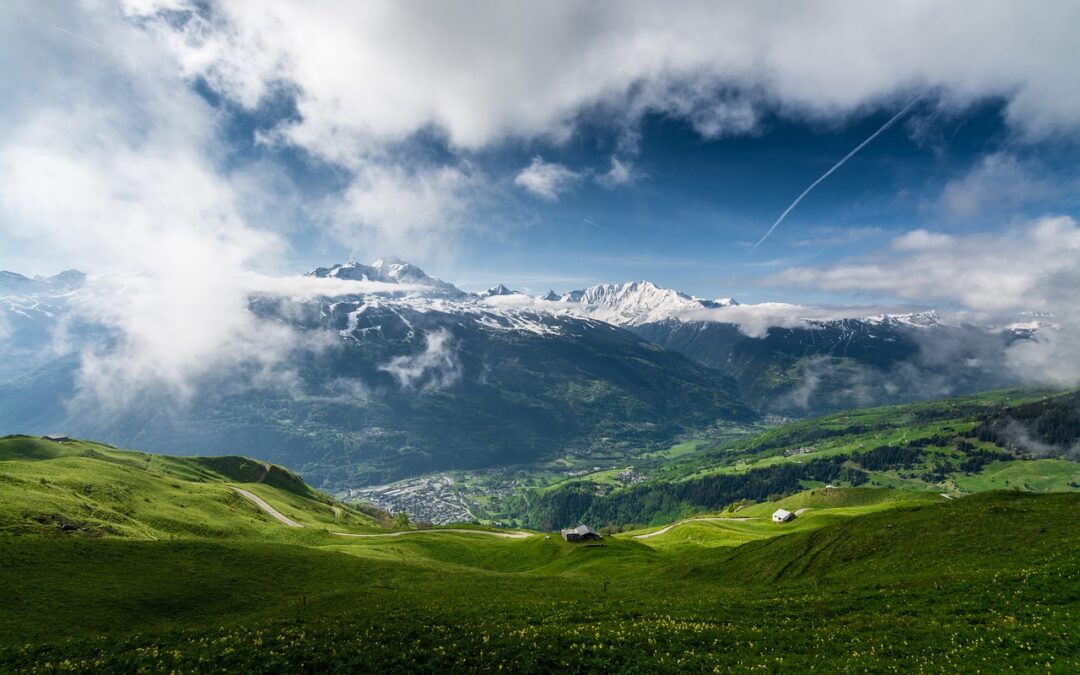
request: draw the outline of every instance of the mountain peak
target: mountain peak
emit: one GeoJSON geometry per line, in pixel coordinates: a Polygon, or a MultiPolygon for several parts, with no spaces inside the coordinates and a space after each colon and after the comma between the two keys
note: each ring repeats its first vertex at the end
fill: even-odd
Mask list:
{"type": "MultiPolygon", "coordinates": [[[[621,326],[630,326],[678,318],[681,313],[735,304],[733,300],[714,301],[698,299],[676,290],[664,288],[648,280],[641,280],[617,284],[600,284],[586,289],[573,291],[558,298],[559,302],[578,304],[585,313],[594,318],[621,326]]],[[[551,293],[541,299],[551,299],[551,293]]]]}
{"type": "Polygon", "coordinates": [[[479,296],[484,297],[515,295],[519,293],[510,289],[503,284],[500,283],[482,292],[478,293],[479,296]]]}
{"type": "Polygon", "coordinates": [[[336,264],[330,267],[320,267],[308,272],[306,276],[333,278],[361,281],[373,281],[424,286],[432,288],[429,292],[441,295],[464,295],[464,293],[451,284],[430,276],[418,267],[393,256],[378,258],[371,266],[353,261],[336,264]]]}

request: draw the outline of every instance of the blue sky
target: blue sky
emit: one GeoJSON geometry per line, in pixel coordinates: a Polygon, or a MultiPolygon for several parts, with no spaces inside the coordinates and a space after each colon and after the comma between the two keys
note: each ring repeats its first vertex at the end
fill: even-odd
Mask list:
{"type": "Polygon", "coordinates": [[[11,1],[0,12],[0,267],[34,274],[75,267],[97,273],[145,274],[177,284],[194,270],[217,270],[221,293],[239,294],[236,273],[295,274],[320,265],[396,254],[472,291],[501,282],[533,293],[643,278],[701,296],[833,305],[885,303],[997,312],[1003,302],[1049,307],[1058,288],[1043,277],[1070,269],[1077,215],[1080,91],[1073,27],[1080,23],[1078,5],[913,1],[880,12],[849,0],[813,4],[687,2],[671,9],[644,2],[552,3],[298,3],[281,0],[89,0],[84,3],[11,1]],[[911,111],[816,188],[760,248],[750,248],[800,192],[918,94],[911,111]],[[1007,246],[1012,274],[974,278],[970,260],[992,261],[1007,246]]]}
{"type": "MultiPolygon", "coordinates": [[[[992,230],[1045,213],[1077,213],[1078,192],[1061,186],[1074,179],[1077,146],[1058,142],[1016,144],[1003,117],[1003,100],[991,97],[960,111],[942,111],[930,95],[810,193],[759,249],[751,248],[795,196],[892,117],[888,107],[828,123],[788,119],[768,112],[753,133],[708,139],[685,120],[660,113],[642,118],[633,150],[623,161],[632,165],[630,181],[614,186],[595,179],[609,171],[624,130],[598,119],[581,125],[568,140],[509,143],[468,157],[502,183],[472,215],[481,227],[466,233],[450,258],[401,248],[354,250],[320,236],[318,222],[308,222],[293,236],[293,265],[297,271],[354,256],[367,263],[385,253],[410,259],[469,290],[480,290],[500,281],[535,295],[552,288],[563,291],[596,283],[644,279],[705,297],[734,297],[751,302],[774,300],[804,303],[898,302],[887,294],[829,293],[783,285],[762,287],[759,282],[785,267],[826,264],[878,249],[903,232],[919,228],[960,233],[992,230]],[[993,160],[1004,158],[1024,180],[1040,183],[1040,190],[971,209],[953,207],[947,196],[993,160]],[[553,199],[540,198],[510,181],[536,158],[579,174],[553,199]]],[[[231,107],[210,93],[206,99],[223,111],[225,129],[241,163],[255,155],[287,166],[292,183],[311,202],[341,190],[345,181],[329,164],[292,148],[267,149],[254,143],[255,136],[296,114],[286,94],[253,112],[231,107]]],[[[413,142],[424,154],[447,158],[455,154],[442,137],[430,135],[413,142]]],[[[970,197],[984,202],[991,196],[980,192],[970,197]]]]}

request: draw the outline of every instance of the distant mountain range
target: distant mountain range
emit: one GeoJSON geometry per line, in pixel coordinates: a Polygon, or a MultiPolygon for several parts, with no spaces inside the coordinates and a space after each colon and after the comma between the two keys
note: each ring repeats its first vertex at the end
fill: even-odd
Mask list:
{"type": "Polygon", "coordinates": [[[700,299],[644,281],[599,286],[533,298],[499,284],[482,293],[468,293],[394,257],[367,264],[348,262],[310,271],[309,277],[401,285],[402,291],[351,292],[308,298],[256,295],[247,309],[261,320],[320,338],[298,346],[290,356],[288,378],[269,378],[243,367],[205,377],[190,403],[178,407],[167,394],[142,396],[137,407],[103,414],[72,404],[83,349],[112,350],[120,336],[75,312],[89,286],[83,274],[72,271],[44,279],[0,272],[0,433],[61,431],[166,453],[248,453],[290,466],[321,486],[359,485],[449,468],[479,468],[545,460],[561,454],[615,453],[667,444],[680,435],[726,424],[753,422],[760,414],[807,415],[854,405],[920,399],[1012,383],[1003,355],[1008,344],[1031,337],[1043,324],[993,328],[951,323],[932,313],[832,319],[792,319],[790,305],[782,325],[746,329],[745,317],[768,306],[740,305],[733,299],[700,299]]]}

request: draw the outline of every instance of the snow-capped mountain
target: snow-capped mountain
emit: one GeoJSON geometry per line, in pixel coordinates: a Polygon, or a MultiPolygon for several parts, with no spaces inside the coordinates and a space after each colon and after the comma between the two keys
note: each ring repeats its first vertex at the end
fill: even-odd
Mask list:
{"type": "Polygon", "coordinates": [[[573,308],[585,315],[619,326],[633,326],[673,319],[697,310],[731,306],[739,304],[732,299],[709,300],[690,296],[675,290],[660,287],[651,282],[645,280],[616,284],[600,284],[586,289],[571,291],[555,299],[552,291],[540,299],[557,302],[573,308]]]}
{"type": "MultiPolygon", "coordinates": [[[[75,270],[69,270],[49,277],[29,277],[11,272],[0,272],[0,382],[19,376],[53,358],[54,330],[59,319],[67,313],[71,299],[80,292],[85,281],[85,275],[75,270]]],[[[66,326],[65,338],[69,339],[77,332],[78,326],[70,322],[66,326]]]]}
{"type": "MultiPolygon", "coordinates": [[[[303,472],[307,479],[326,486],[384,481],[454,467],[492,467],[551,459],[555,454],[665,447],[682,434],[711,427],[719,420],[752,421],[758,416],[740,401],[733,379],[688,357],[660,348],[612,324],[566,311],[547,311],[533,299],[498,285],[485,295],[462,292],[407,263],[386,258],[371,265],[347,263],[311,271],[310,277],[410,285],[400,293],[358,284],[304,282],[303,288],[324,287],[326,293],[254,293],[246,304],[255,326],[273,326],[275,336],[290,336],[282,360],[256,364],[238,358],[187,382],[195,394],[180,411],[168,394],[149,390],[129,407],[108,416],[65,405],[75,391],[82,362],[79,350],[28,364],[16,377],[0,377],[0,428],[32,433],[63,432],[166,452],[221,449],[258,454],[303,472]]],[[[119,342],[108,335],[92,344],[96,354],[107,354],[119,342]]],[[[11,342],[0,339],[0,367],[9,355],[11,342]]]]}
{"type": "Polygon", "coordinates": [[[459,297],[467,294],[449,283],[428,275],[418,267],[395,257],[385,257],[377,260],[369,266],[352,261],[333,265],[327,268],[320,267],[308,272],[306,276],[361,281],[375,281],[389,283],[410,284],[427,286],[431,288],[428,294],[459,297]]]}
{"type": "Polygon", "coordinates": [[[500,283],[476,295],[483,298],[489,297],[500,296],[519,295],[519,292],[511,289],[500,283]]]}
{"type": "MultiPolygon", "coordinates": [[[[667,425],[663,434],[695,426],[723,407],[733,417],[746,417],[743,401],[760,411],[803,416],[858,405],[928,398],[1014,384],[1005,357],[1010,345],[1050,325],[1044,315],[1002,321],[998,326],[973,325],[936,312],[846,314],[841,310],[772,303],[742,305],[731,299],[702,299],[643,280],[530,297],[499,284],[479,293],[467,293],[405,261],[384,257],[371,264],[348,262],[311,270],[303,288],[325,288],[325,294],[254,293],[247,308],[255,316],[306,337],[297,344],[322,345],[288,362],[300,401],[252,386],[193,415],[191,428],[217,429],[197,443],[181,429],[155,429],[157,449],[176,450],[209,442],[240,448],[251,440],[242,424],[219,425],[211,416],[223,411],[259,430],[260,451],[269,448],[326,480],[353,461],[382,457],[366,469],[370,476],[406,475],[424,461],[428,470],[472,456],[478,467],[526,451],[538,458],[551,447],[548,431],[560,419],[573,420],[560,442],[582,449],[598,438],[643,439],[627,427],[626,410],[634,410],[633,424],[667,425]],[[416,449],[399,467],[390,460],[403,446],[416,449]],[[318,279],[381,282],[378,289],[362,284],[322,283],[318,279]],[[321,452],[335,459],[314,461],[321,452]]],[[[0,425],[24,425],[31,415],[62,415],[82,348],[108,349],[117,327],[78,325],[69,309],[83,293],[102,293],[99,288],[82,288],[83,274],[71,272],[43,279],[0,273],[0,425]],[[67,346],[66,361],[53,348],[57,334],[67,346]],[[72,344],[73,327],[82,342],[72,344]]],[[[121,442],[149,432],[142,414],[95,435],[121,442]]],[[[59,428],[63,419],[41,417],[42,430],[59,428]]],[[[244,374],[226,372],[222,381],[243,380],[244,374]]]]}

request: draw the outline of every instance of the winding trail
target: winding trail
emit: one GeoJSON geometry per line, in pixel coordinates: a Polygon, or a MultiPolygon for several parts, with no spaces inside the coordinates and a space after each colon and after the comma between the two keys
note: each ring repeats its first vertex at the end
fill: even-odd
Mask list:
{"type": "Polygon", "coordinates": [[[305,526],[293,520],[282,514],[260,497],[250,491],[240,488],[229,486],[230,488],[249,500],[265,512],[283,524],[290,527],[300,528],[305,526]]]}
{"type": "MultiPolygon", "coordinates": [[[[449,532],[471,534],[479,534],[511,539],[522,539],[530,537],[535,533],[521,531],[503,532],[480,530],[445,528],[435,528],[424,530],[411,530],[372,534],[362,534],[331,531],[330,534],[346,537],[362,538],[385,537],[394,537],[411,534],[449,532]]],[[[259,496],[247,490],[233,486],[228,487],[253,503],[262,510],[286,526],[297,528],[301,528],[305,526],[289,518],[278,511],[259,496]]],[[[339,508],[331,506],[336,516],[340,518],[341,512],[339,508]]]]}
{"type": "Polygon", "coordinates": [[[665,534],[675,527],[686,523],[695,522],[714,522],[718,521],[735,522],[741,522],[758,519],[753,517],[701,517],[699,518],[690,518],[673,523],[653,532],[633,536],[634,539],[645,539],[665,534]]]}
{"type": "Polygon", "coordinates": [[[511,532],[499,532],[483,530],[460,529],[450,528],[432,528],[434,529],[397,531],[392,533],[361,534],[338,532],[331,532],[331,534],[348,537],[363,538],[395,537],[413,534],[448,532],[471,534],[479,534],[511,539],[522,539],[534,536],[533,533],[517,531],[511,532]]]}

